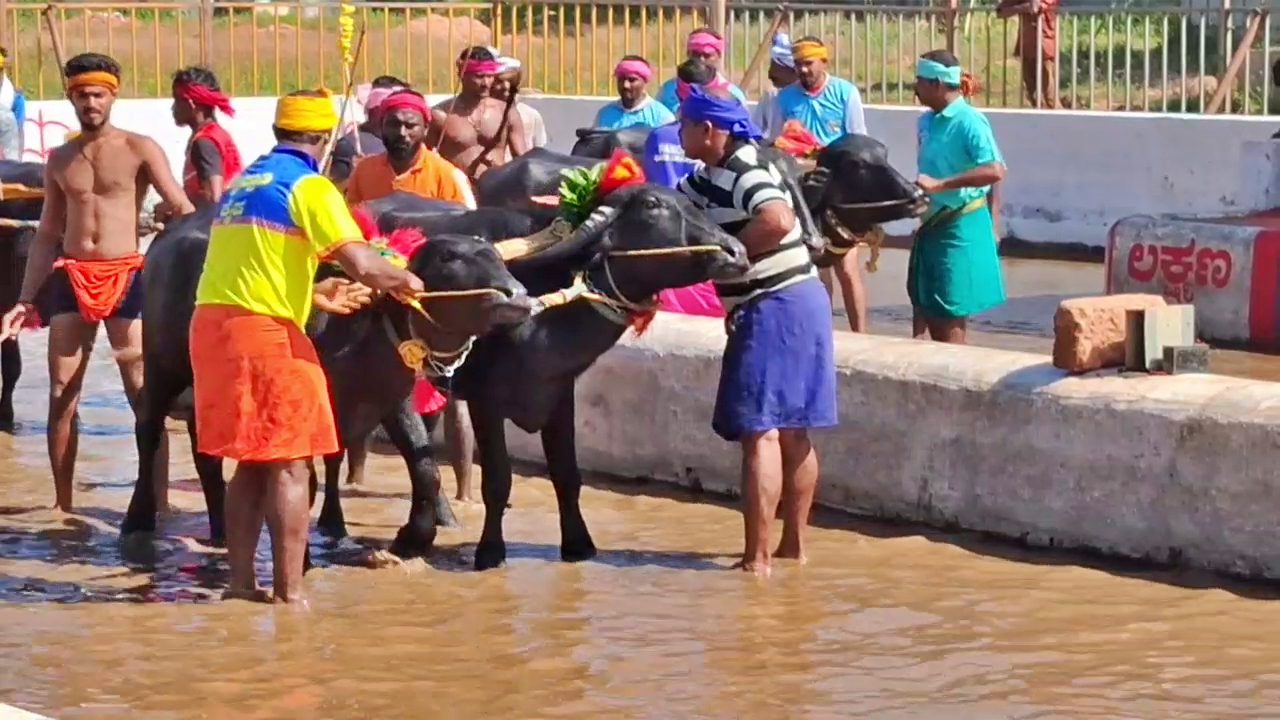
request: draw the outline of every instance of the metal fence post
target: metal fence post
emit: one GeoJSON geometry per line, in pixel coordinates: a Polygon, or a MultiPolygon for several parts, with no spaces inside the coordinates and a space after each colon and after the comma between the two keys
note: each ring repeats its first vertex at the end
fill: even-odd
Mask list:
{"type": "Polygon", "coordinates": [[[200,33],[199,50],[200,64],[209,67],[212,50],[212,38],[214,14],[214,0],[199,0],[199,10],[200,14],[199,25],[200,33]]]}
{"type": "Polygon", "coordinates": [[[723,37],[727,37],[726,29],[727,21],[727,0],[711,0],[709,10],[710,16],[708,25],[723,37]]]}

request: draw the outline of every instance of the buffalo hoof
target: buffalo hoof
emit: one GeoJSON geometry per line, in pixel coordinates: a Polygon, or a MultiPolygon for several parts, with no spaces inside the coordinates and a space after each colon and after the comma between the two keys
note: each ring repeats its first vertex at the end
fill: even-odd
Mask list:
{"type": "Polygon", "coordinates": [[[598,551],[592,540],[588,538],[583,542],[579,542],[568,544],[562,544],[561,549],[561,561],[573,563],[586,561],[595,558],[598,551]]]}
{"type": "Polygon", "coordinates": [[[157,517],[155,512],[148,513],[137,510],[132,503],[122,523],[120,533],[122,538],[138,534],[154,535],[157,528],[157,517]]]}
{"type": "Polygon", "coordinates": [[[428,556],[433,548],[436,534],[435,528],[425,531],[412,524],[407,524],[400,528],[389,549],[391,553],[402,559],[428,556]]]}
{"type": "Polygon", "coordinates": [[[474,566],[476,571],[484,571],[504,567],[506,559],[506,547],[504,541],[491,542],[482,540],[476,547],[474,566]]]}

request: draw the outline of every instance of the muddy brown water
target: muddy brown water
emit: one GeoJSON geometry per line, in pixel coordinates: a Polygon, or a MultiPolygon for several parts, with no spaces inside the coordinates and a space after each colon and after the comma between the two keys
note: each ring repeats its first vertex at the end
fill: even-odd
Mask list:
{"type": "MultiPolygon", "coordinates": [[[[508,519],[509,567],[480,575],[468,570],[482,515],[477,506],[458,506],[463,529],[441,531],[437,555],[428,563],[376,570],[351,565],[361,545],[313,537],[310,611],[215,600],[225,578],[224,554],[195,541],[207,531],[184,434],[174,429],[174,514],[164,517],[150,556],[121,555],[116,534],[136,469],[131,420],[106,348],[97,351],[86,391],[75,516],[55,516],[43,442],[45,395],[42,333],[24,337],[28,369],[19,391],[19,435],[0,437],[0,701],[55,718],[260,718],[264,719],[463,718],[1157,718],[1280,718],[1280,655],[1269,632],[1280,620],[1276,591],[1197,574],[1168,572],[1058,553],[1023,550],[1005,543],[817,513],[808,566],[781,565],[767,582],[728,569],[741,543],[741,521],[731,504],[647,484],[592,481],[582,505],[602,554],[593,562],[569,566],[558,561],[556,504],[548,482],[535,476],[518,478],[508,519]]],[[[367,486],[344,492],[350,530],[366,546],[388,542],[407,510],[408,485],[400,460],[374,455],[367,486]]],[[[1067,293],[1078,266],[1063,266],[1038,283],[1010,286],[1039,293],[1067,293]]],[[[902,331],[894,306],[880,304],[874,315],[877,330],[902,331]]],[[[259,552],[261,578],[267,583],[265,539],[259,552]]]]}

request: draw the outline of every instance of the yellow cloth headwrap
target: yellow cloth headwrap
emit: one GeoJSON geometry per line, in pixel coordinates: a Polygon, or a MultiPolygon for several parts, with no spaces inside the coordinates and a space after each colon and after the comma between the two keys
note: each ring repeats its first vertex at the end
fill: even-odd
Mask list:
{"type": "Polygon", "coordinates": [[[815,59],[824,61],[828,60],[829,56],[827,47],[820,43],[812,41],[802,41],[796,43],[793,47],[793,58],[798,61],[815,59]]]}
{"type": "Polygon", "coordinates": [[[72,91],[82,87],[93,86],[103,87],[113,93],[117,92],[119,88],[119,79],[110,73],[103,71],[88,71],[67,78],[67,90],[72,91]]]}
{"type": "Polygon", "coordinates": [[[313,97],[293,95],[283,97],[278,101],[274,125],[283,130],[302,133],[328,133],[338,124],[339,119],[333,103],[330,91],[321,88],[322,97],[313,97]]]}

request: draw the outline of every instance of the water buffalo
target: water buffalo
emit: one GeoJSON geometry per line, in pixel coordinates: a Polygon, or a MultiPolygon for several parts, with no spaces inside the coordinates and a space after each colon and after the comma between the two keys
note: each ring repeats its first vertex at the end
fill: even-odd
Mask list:
{"type": "MultiPolygon", "coordinates": [[[[532,302],[490,244],[468,235],[436,235],[418,249],[410,259],[410,269],[421,278],[431,294],[422,301],[429,318],[393,300],[383,297],[370,307],[346,317],[329,317],[319,312],[310,327],[328,377],[341,439],[362,439],[380,422],[408,464],[414,494],[408,521],[396,538],[403,551],[433,542],[437,513],[450,513],[439,488],[428,437],[419,417],[406,408],[415,375],[402,361],[394,339],[421,339],[435,352],[447,353],[468,345],[472,337],[489,331],[498,323],[523,321],[532,312],[532,302]],[[465,297],[441,296],[464,291],[465,297]]],[[[208,207],[172,222],[153,243],[144,268],[144,358],[145,392],[137,423],[139,474],[121,535],[155,531],[156,501],[151,476],[164,422],[176,399],[192,385],[192,374],[188,349],[188,329],[215,208],[208,207]]],[[[215,542],[224,539],[222,459],[196,453],[196,465],[209,513],[211,537],[215,542]]],[[[194,448],[198,431],[193,416],[187,421],[194,448]]]]}
{"type": "Polygon", "coordinates": [[[538,197],[557,196],[562,179],[561,170],[595,166],[601,159],[568,155],[542,148],[535,148],[509,162],[486,171],[475,183],[477,203],[483,207],[501,207],[526,210],[537,214],[548,223],[557,214],[554,208],[549,209],[537,201],[538,197]]]}
{"type": "Polygon", "coordinates": [[[644,154],[645,144],[653,128],[646,126],[633,126],[627,128],[612,130],[597,128],[581,128],[576,131],[577,140],[571,151],[571,155],[575,156],[604,159],[610,158],[616,149],[621,149],[636,157],[640,157],[644,154]]]}
{"type": "MultiPolygon", "coordinates": [[[[0,221],[7,224],[0,227],[0,313],[5,312],[17,302],[26,267],[27,253],[34,235],[34,227],[27,226],[38,220],[43,207],[43,197],[27,197],[21,189],[43,190],[44,167],[42,163],[0,160],[0,182],[5,191],[0,193],[0,221]],[[18,196],[14,197],[14,189],[18,190],[18,196]]],[[[0,431],[12,431],[14,424],[13,393],[22,372],[22,361],[17,339],[11,339],[0,344],[0,431]]]]}
{"type": "MultiPolygon", "coordinates": [[[[801,194],[822,235],[829,237],[835,254],[845,252],[880,224],[921,215],[927,207],[927,199],[921,190],[895,170],[889,161],[887,146],[870,136],[851,134],[838,139],[820,152],[812,169],[803,168],[791,155],[770,147],[763,148],[762,156],[773,162],[786,178],[799,181],[801,194]]],[[[586,158],[605,159],[618,147],[639,156],[650,128],[634,127],[618,130],[580,129],[572,154],[586,158]]],[[[535,166],[511,172],[512,176],[532,180],[543,178],[549,167],[559,167],[563,160],[537,158],[526,163],[535,166]]],[[[503,193],[515,192],[514,180],[508,180],[503,193]]],[[[530,183],[530,193],[540,193],[544,186],[530,183]]],[[[828,265],[832,259],[828,256],[814,261],[828,265]]]]}
{"type": "MultiPolygon", "coordinates": [[[[744,246],[710,222],[678,193],[653,185],[636,185],[616,190],[577,233],[590,240],[594,253],[585,265],[585,281],[596,299],[583,298],[547,310],[515,328],[498,331],[482,338],[456,377],[455,389],[468,403],[481,460],[485,521],[473,564],[478,571],[503,565],[507,556],[502,524],[511,491],[511,460],[506,445],[504,423],[508,419],[527,432],[539,432],[560,511],[561,556],[566,562],[592,558],[597,553],[579,506],[581,476],[576,459],[574,386],[577,378],[621,338],[634,313],[646,311],[658,291],[712,279],[737,278],[749,268],[744,246]]],[[[518,276],[535,294],[554,290],[567,268],[543,267],[518,276]]]]}

